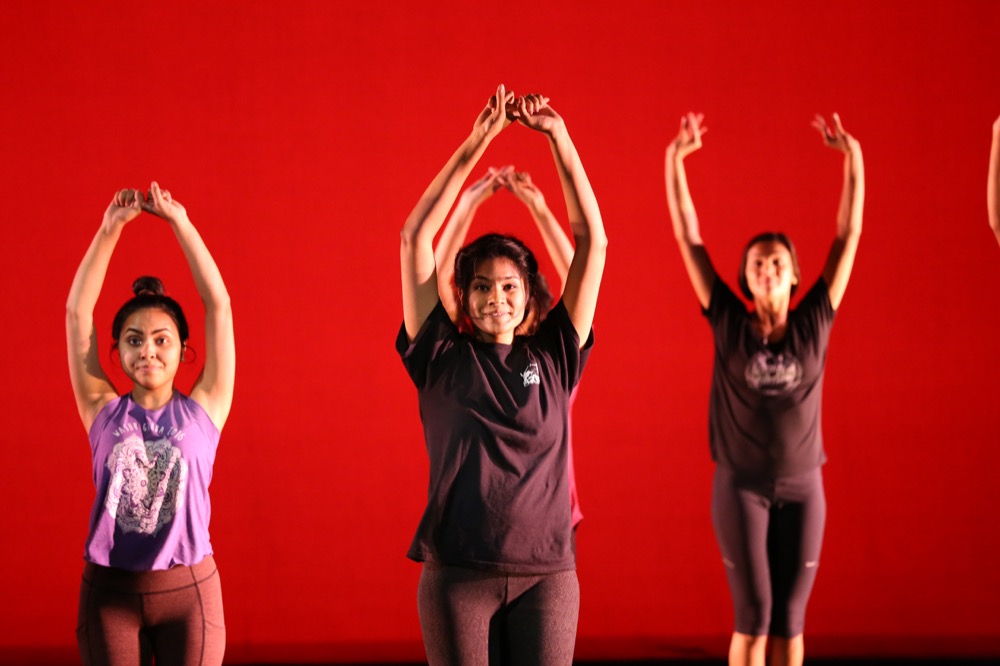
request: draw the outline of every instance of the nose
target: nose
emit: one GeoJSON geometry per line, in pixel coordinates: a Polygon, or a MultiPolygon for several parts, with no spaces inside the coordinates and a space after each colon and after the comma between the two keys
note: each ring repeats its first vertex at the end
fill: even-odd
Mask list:
{"type": "Polygon", "coordinates": [[[140,358],[146,359],[154,357],[156,353],[155,345],[154,345],[152,340],[148,340],[144,342],[140,349],[140,358]]]}

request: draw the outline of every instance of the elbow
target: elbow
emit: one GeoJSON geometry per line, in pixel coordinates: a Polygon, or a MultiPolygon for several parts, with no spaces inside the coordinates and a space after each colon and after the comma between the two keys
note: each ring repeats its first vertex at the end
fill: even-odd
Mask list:
{"type": "MultiPolygon", "coordinates": [[[[580,233],[574,233],[574,240],[578,252],[581,247],[587,247],[591,251],[605,252],[608,244],[608,239],[604,229],[603,224],[580,226],[579,229],[580,233]]],[[[578,228],[574,226],[574,231],[578,228]]]]}
{"type": "Polygon", "coordinates": [[[88,318],[92,318],[92,311],[88,311],[79,304],[74,298],[70,297],[67,301],[66,306],[66,323],[69,325],[75,325],[88,318]]]}
{"type": "Polygon", "coordinates": [[[584,239],[577,239],[577,248],[585,247],[589,256],[596,256],[605,257],[607,252],[608,242],[608,238],[603,229],[596,233],[591,233],[584,239]]]}
{"type": "Polygon", "coordinates": [[[227,291],[223,288],[220,293],[211,295],[205,302],[206,311],[211,311],[223,314],[232,317],[232,310],[231,299],[227,291]]]}
{"type": "Polygon", "coordinates": [[[418,222],[408,219],[400,231],[400,237],[401,251],[411,250],[424,241],[423,225],[418,222]]]}
{"type": "Polygon", "coordinates": [[[404,226],[400,234],[400,251],[402,256],[409,256],[415,254],[415,247],[417,246],[418,236],[415,231],[407,226],[404,226]]]}
{"type": "Polygon", "coordinates": [[[603,254],[606,254],[608,245],[608,238],[602,228],[601,233],[592,238],[591,242],[593,247],[603,254]]]}

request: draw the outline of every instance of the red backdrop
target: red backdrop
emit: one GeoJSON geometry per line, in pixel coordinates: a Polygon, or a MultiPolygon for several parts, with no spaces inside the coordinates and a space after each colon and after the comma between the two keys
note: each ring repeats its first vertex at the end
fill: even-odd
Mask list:
{"type": "MultiPolygon", "coordinates": [[[[663,150],[685,110],[704,111],[710,132],[687,169],[713,262],[732,285],[744,240],[761,229],[782,228],[796,239],[807,284],[817,277],[832,239],[842,163],[808,124],[814,113],[837,111],[864,147],[867,170],[865,229],[851,284],[837,318],[829,356],[824,414],[830,511],[822,569],[810,608],[809,633],[820,644],[851,636],[872,650],[977,648],[1000,653],[997,509],[1000,252],[987,227],[984,192],[991,123],[1000,111],[1000,3],[983,2],[556,3],[527,5],[264,2],[190,4],[5,3],[0,11],[0,182],[5,210],[2,261],[3,428],[0,656],[34,646],[72,656],[82,547],[93,494],[86,437],[75,411],[66,368],[62,307],[74,272],[115,189],[160,180],[185,204],[224,272],[235,308],[239,364],[235,403],[215,465],[212,535],[224,583],[231,658],[420,658],[414,590],[420,567],[403,557],[425,497],[426,464],[415,394],[392,347],[401,318],[397,234],[405,217],[500,81],[517,92],[544,92],[567,120],[599,199],[611,243],[594,348],[575,410],[575,443],[584,522],[579,532],[579,573],[583,592],[578,654],[654,655],[679,645],[725,646],[732,614],[709,519],[707,408],[712,344],[670,233],[662,177],[663,150]]],[[[97,316],[102,349],[108,349],[111,316],[137,274],[157,273],[198,322],[198,300],[181,254],[165,224],[145,216],[128,228],[111,265],[97,316]]],[[[510,163],[529,170],[561,213],[558,183],[545,141],[514,126],[493,144],[480,167],[510,163]]],[[[503,193],[482,208],[474,230],[512,230],[542,247],[524,209],[503,193]]],[[[183,367],[178,384],[188,389],[198,364],[183,367]]]]}

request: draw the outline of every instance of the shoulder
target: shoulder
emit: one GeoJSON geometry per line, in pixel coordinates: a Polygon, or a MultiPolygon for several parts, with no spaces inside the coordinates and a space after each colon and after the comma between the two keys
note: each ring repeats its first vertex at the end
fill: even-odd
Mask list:
{"type": "Polygon", "coordinates": [[[195,399],[176,390],[171,405],[179,420],[200,427],[208,436],[218,439],[220,431],[204,406],[195,399]]]}
{"type": "Polygon", "coordinates": [[[423,377],[432,363],[463,340],[463,336],[451,320],[444,306],[439,301],[411,342],[408,337],[405,327],[402,323],[395,341],[396,350],[411,377],[418,386],[423,384],[423,377]]]}
{"type": "Polygon", "coordinates": [[[91,424],[88,433],[91,438],[97,436],[102,432],[109,422],[113,421],[121,414],[127,411],[128,404],[131,403],[130,394],[125,394],[116,397],[105,403],[99,410],[91,424]]]}
{"type": "Polygon", "coordinates": [[[795,312],[801,315],[816,314],[825,319],[832,319],[835,314],[829,295],[829,287],[821,275],[805,295],[795,309],[795,312]]]}
{"type": "Polygon", "coordinates": [[[396,340],[397,351],[402,355],[413,348],[429,340],[436,339],[440,337],[459,334],[457,328],[448,315],[444,305],[439,300],[423,323],[420,329],[411,341],[406,333],[405,324],[401,324],[396,340]]]}
{"type": "MultiPolygon", "coordinates": [[[[556,338],[567,341],[579,347],[579,336],[566,308],[564,301],[560,299],[539,325],[535,334],[529,337],[532,342],[541,343],[556,338]]],[[[588,346],[592,344],[593,333],[591,332],[588,346]]]]}
{"type": "Polygon", "coordinates": [[[745,315],[748,311],[747,307],[737,294],[717,275],[713,284],[708,307],[702,309],[703,315],[713,322],[734,314],[745,315]]]}

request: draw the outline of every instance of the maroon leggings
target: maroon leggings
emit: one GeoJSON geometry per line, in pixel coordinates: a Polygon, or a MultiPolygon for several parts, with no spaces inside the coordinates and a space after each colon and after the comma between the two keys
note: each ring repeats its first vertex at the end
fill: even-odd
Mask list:
{"type": "Polygon", "coordinates": [[[418,611],[429,666],[496,666],[502,664],[521,666],[571,666],[573,657],[580,600],[578,579],[575,570],[542,575],[509,575],[454,566],[440,566],[425,562],[418,586],[418,611]]]}
{"type": "Polygon", "coordinates": [[[225,632],[220,579],[212,555],[193,566],[178,566],[162,571],[134,572],[86,563],[80,590],[77,637],[81,659],[85,666],[149,665],[155,659],[157,666],[216,666],[222,664],[225,645],[225,632]]]}

